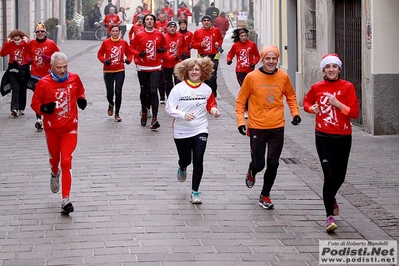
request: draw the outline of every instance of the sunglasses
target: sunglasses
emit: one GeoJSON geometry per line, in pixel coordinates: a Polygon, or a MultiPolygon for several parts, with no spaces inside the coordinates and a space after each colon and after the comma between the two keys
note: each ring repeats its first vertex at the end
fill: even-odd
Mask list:
{"type": "Polygon", "coordinates": [[[37,30],[39,31],[36,31],[36,33],[46,33],[46,31],[41,30],[37,30]]]}
{"type": "Polygon", "coordinates": [[[205,20],[201,20],[204,21],[211,21],[208,19],[203,19],[205,20]]]}

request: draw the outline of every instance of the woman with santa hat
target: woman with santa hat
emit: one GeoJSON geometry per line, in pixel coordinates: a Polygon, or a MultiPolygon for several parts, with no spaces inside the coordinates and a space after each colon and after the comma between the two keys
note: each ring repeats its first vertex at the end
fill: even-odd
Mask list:
{"type": "Polygon", "coordinates": [[[339,189],[345,180],[352,140],[352,129],[350,119],[356,119],[359,114],[359,105],[354,86],[351,82],[341,79],[339,74],[341,70],[342,63],[337,54],[326,54],[322,59],[320,65],[321,69],[324,74],[323,80],[313,84],[304,98],[304,111],[315,114],[316,118],[315,135],[316,148],[322,168],[324,176],[323,193],[323,199],[327,216],[326,229],[328,233],[334,232],[338,228],[334,216],[339,215],[339,207],[336,200],[336,195],[339,189]]]}

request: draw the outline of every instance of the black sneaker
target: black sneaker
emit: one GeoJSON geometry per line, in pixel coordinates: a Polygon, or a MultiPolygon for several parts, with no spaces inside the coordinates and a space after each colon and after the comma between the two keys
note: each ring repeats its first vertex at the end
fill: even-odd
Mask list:
{"type": "Polygon", "coordinates": [[[159,122],[156,120],[156,117],[154,121],[154,118],[151,123],[150,129],[153,130],[155,130],[159,128],[160,126],[159,122]]]}
{"type": "Polygon", "coordinates": [[[64,214],[69,214],[69,213],[74,211],[74,208],[72,204],[69,200],[69,198],[63,198],[61,206],[61,213],[64,214]]]}

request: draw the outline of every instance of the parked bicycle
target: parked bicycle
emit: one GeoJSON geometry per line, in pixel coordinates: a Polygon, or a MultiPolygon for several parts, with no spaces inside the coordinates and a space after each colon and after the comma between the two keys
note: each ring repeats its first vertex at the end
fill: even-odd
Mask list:
{"type": "Polygon", "coordinates": [[[95,28],[96,26],[95,34],[95,38],[100,41],[102,41],[107,38],[107,32],[106,28],[103,23],[103,20],[101,20],[99,21],[94,23],[95,28]]]}

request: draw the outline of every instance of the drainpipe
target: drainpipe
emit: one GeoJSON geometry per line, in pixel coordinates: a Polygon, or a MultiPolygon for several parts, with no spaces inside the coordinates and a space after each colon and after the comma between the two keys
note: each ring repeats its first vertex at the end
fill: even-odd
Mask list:
{"type": "MultiPolygon", "coordinates": [[[[6,1],[4,0],[2,2],[2,22],[3,28],[2,26],[3,36],[2,35],[3,42],[7,40],[7,11],[6,13],[7,8],[6,1]]],[[[2,66],[1,64],[0,68],[5,70],[6,68],[6,59],[4,56],[2,60],[2,66]]]]}

